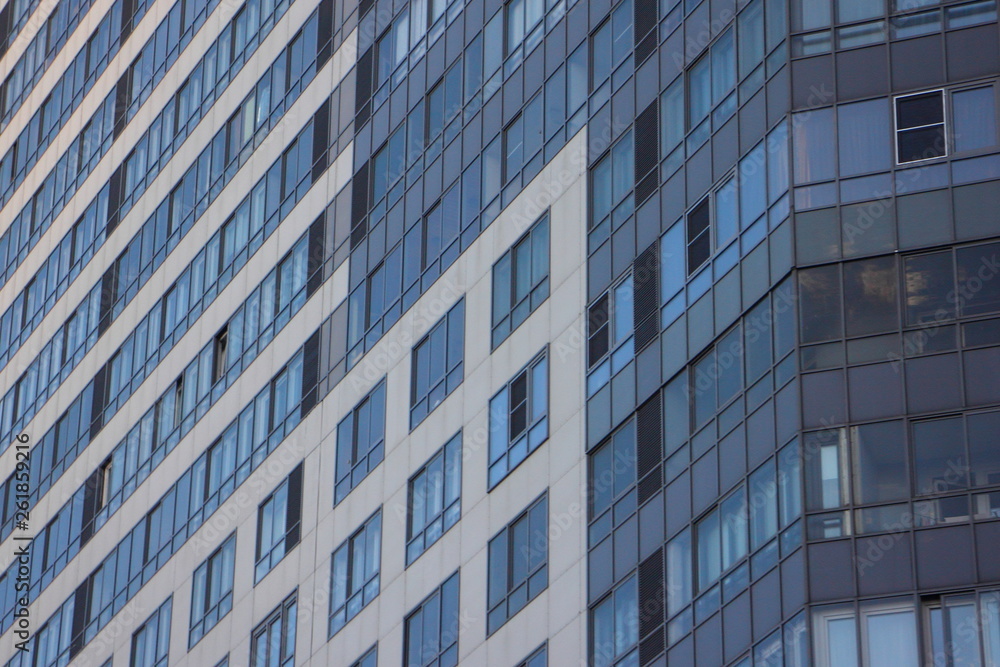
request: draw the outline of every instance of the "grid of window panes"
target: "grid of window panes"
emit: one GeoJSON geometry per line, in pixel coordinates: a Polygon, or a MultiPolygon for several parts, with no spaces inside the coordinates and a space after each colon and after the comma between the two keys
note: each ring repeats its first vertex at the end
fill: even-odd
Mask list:
{"type": "Polygon", "coordinates": [[[455,667],[458,663],[458,644],[461,626],[459,611],[459,573],[456,572],[444,582],[415,609],[407,615],[404,625],[404,667],[455,667]]]}
{"type": "Polygon", "coordinates": [[[300,520],[302,497],[302,479],[303,471],[301,463],[260,505],[258,509],[255,578],[255,583],[263,579],[286,554],[298,544],[301,532],[300,520]]]}
{"type": "Polygon", "coordinates": [[[487,604],[487,634],[491,634],[522,609],[548,586],[548,499],[546,494],[534,502],[497,535],[490,540],[488,545],[489,565],[487,604]]]}
{"type": "Polygon", "coordinates": [[[458,433],[445,444],[409,481],[408,492],[407,564],[412,563],[458,521],[461,515],[462,434],[458,433]]]}
{"type": "Polygon", "coordinates": [[[817,607],[812,611],[812,625],[815,665],[821,667],[848,664],[872,666],[889,662],[906,667],[916,667],[923,663],[923,657],[928,654],[941,664],[995,664],[1000,654],[1000,590],[983,590],[927,595],[916,599],[912,596],[888,597],[817,607]]]}
{"type": "Polygon", "coordinates": [[[410,413],[410,429],[414,428],[435,408],[462,383],[463,375],[465,329],[465,302],[463,298],[437,323],[433,326],[429,333],[414,346],[412,352],[412,371],[410,413]]]}
{"type": "Polygon", "coordinates": [[[491,399],[489,405],[489,455],[488,484],[491,489],[497,485],[513,470],[549,438],[548,406],[549,382],[547,351],[543,351],[530,362],[491,399]]]}
{"type": "Polygon", "coordinates": [[[851,49],[928,36],[937,36],[943,31],[956,30],[997,21],[997,7],[994,0],[978,0],[953,4],[940,8],[940,0],[921,1],[895,0],[824,0],[817,2],[806,0],[794,0],[791,4],[792,53],[794,57],[811,56],[838,50],[851,49]]]}
{"type": "Polygon", "coordinates": [[[542,646],[531,654],[530,656],[516,665],[516,667],[547,667],[548,663],[547,658],[547,646],[542,646]]]}
{"type": "Polygon", "coordinates": [[[351,667],[377,667],[377,646],[373,646],[370,650],[366,652],[363,656],[353,663],[352,663],[351,667]]]}
{"type": "Polygon", "coordinates": [[[797,250],[801,262],[806,263],[953,240],[956,236],[941,236],[938,227],[949,222],[930,219],[899,226],[897,238],[891,216],[877,210],[885,198],[895,193],[898,200],[914,201],[914,194],[979,181],[992,158],[983,154],[995,151],[998,146],[996,77],[891,98],[885,97],[828,106],[792,115],[793,171],[797,211],[827,210],[840,202],[845,233],[833,235],[826,221],[797,225],[797,250]],[[941,163],[943,158],[951,159],[952,169],[941,163]],[[874,200],[881,203],[857,204],[874,200]]]}
{"type": "Polygon", "coordinates": [[[165,667],[168,663],[171,621],[172,596],[166,600],[144,623],[133,635],[131,646],[130,667],[165,667]]]}
{"type": "Polygon", "coordinates": [[[339,503],[356,486],[382,461],[384,454],[384,437],[386,417],[385,390],[385,381],[381,380],[369,393],[337,426],[337,458],[334,503],[339,503]]]}
{"type": "Polygon", "coordinates": [[[295,593],[280,604],[267,618],[257,625],[251,636],[249,664],[253,667],[287,667],[294,665],[297,627],[297,597],[295,593]]]}
{"type": "Polygon", "coordinates": [[[378,595],[381,554],[381,538],[382,518],[380,510],[338,548],[333,552],[332,561],[330,614],[328,635],[332,637],[338,631],[378,595]]]}
{"type": "Polygon", "coordinates": [[[493,267],[492,346],[496,349],[549,295],[549,222],[547,213],[533,225],[493,267]]]}
{"type": "Polygon", "coordinates": [[[235,565],[236,535],[234,532],[224,543],[195,570],[193,577],[191,601],[191,616],[189,638],[189,646],[193,646],[219,622],[232,609],[235,565]]]}

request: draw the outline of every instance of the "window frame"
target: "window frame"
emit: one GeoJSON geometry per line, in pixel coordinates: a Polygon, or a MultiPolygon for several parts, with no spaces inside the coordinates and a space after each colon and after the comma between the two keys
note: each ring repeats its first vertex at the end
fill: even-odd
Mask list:
{"type": "Polygon", "coordinates": [[[258,665],[257,650],[258,641],[263,637],[273,640],[270,634],[276,623],[279,641],[279,665],[264,663],[264,667],[286,667],[294,663],[297,629],[297,590],[284,600],[261,621],[254,628],[251,634],[250,645],[250,665],[258,665]]]}
{"type": "Polygon", "coordinates": [[[892,96],[893,138],[894,167],[901,167],[925,163],[929,161],[943,159],[951,157],[951,143],[949,135],[954,130],[949,116],[950,94],[946,88],[940,87],[915,92],[892,96]],[[943,154],[915,160],[900,161],[899,144],[900,133],[924,128],[931,128],[940,125],[945,142],[943,154]],[[930,95],[938,93],[941,103],[942,119],[941,123],[933,123],[925,125],[903,128],[899,128],[899,101],[905,99],[930,95]]]}
{"type": "MultiPolygon", "coordinates": [[[[460,612],[461,590],[460,571],[456,570],[419,603],[407,613],[403,620],[402,665],[409,667],[408,657],[413,651],[410,645],[411,635],[411,623],[418,614],[423,614],[429,605],[436,601],[436,612],[438,616],[438,635],[436,641],[438,648],[436,655],[432,658],[422,660],[419,667],[439,664],[441,657],[447,654],[454,648],[455,664],[457,664],[457,656],[462,622],[460,612]],[[452,632],[445,631],[442,627],[445,587],[451,585],[455,586],[455,610],[458,626],[452,632]],[[453,638],[453,642],[443,649],[440,645],[442,637],[453,638]]],[[[421,626],[424,619],[421,615],[421,626]]]]}
{"type": "Polygon", "coordinates": [[[489,540],[487,547],[488,560],[487,577],[488,588],[487,599],[487,637],[494,634],[548,588],[548,531],[549,521],[548,490],[547,488],[505,526],[489,540]],[[521,521],[525,523],[528,568],[522,579],[515,581],[516,537],[521,521]],[[536,550],[532,543],[535,539],[533,521],[536,511],[541,512],[544,519],[541,534],[545,547],[540,562],[532,568],[530,554],[536,550]],[[502,575],[504,582],[502,591],[491,591],[495,567],[503,570],[502,575]],[[524,598],[520,606],[512,612],[510,606],[515,595],[523,587],[524,598]],[[498,544],[504,552],[501,561],[494,561],[493,544],[498,544]],[[494,612],[503,611],[502,615],[495,617],[499,622],[492,626],[494,612]],[[500,598],[492,600],[498,593],[500,598]]]}
{"type": "MultiPolygon", "coordinates": [[[[231,611],[235,585],[236,530],[234,531],[194,570],[192,582],[191,609],[188,646],[189,650],[199,642],[231,611]],[[212,600],[212,578],[217,567],[221,567],[224,575],[227,566],[224,560],[231,556],[231,562],[227,565],[230,572],[228,587],[218,600],[212,600]],[[199,602],[195,595],[195,582],[204,568],[204,598],[199,602]],[[213,622],[208,622],[208,616],[214,612],[219,612],[213,622]],[[195,625],[200,626],[197,636],[195,632],[195,625]],[[200,617],[195,621],[196,607],[200,617]],[[228,604],[228,608],[223,609],[228,604]]],[[[223,580],[222,584],[224,589],[228,582],[223,580]]]]}
{"type": "Polygon", "coordinates": [[[330,608],[328,616],[328,640],[340,631],[379,595],[382,551],[382,511],[381,506],[331,553],[331,581],[330,608]],[[357,588],[359,582],[355,582],[357,546],[360,539],[363,552],[362,559],[367,562],[373,557],[367,550],[372,546],[377,552],[374,557],[375,569],[357,588]],[[335,598],[334,594],[338,586],[338,556],[342,553],[346,553],[346,579],[343,583],[344,597],[343,604],[334,609],[335,598]],[[360,596],[361,606],[352,605],[356,596],[360,596]],[[335,629],[334,625],[336,616],[342,616],[340,623],[335,629]],[[370,544],[371,536],[368,531],[374,531],[374,545],[370,544]]]}
{"type": "MultiPolygon", "coordinates": [[[[461,429],[430,457],[409,479],[407,485],[407,512],[406,567],[415,561],[443,536],[452,527],[461,519],[461,507],[463,442],[461,429]],[[435,473],[431,468],[436,462],[441,457],[442,478],[442,510],[434,515],[430,520],[426,519],[428,507],[427,501],[423,501],[423,524],[418,534],[414,534],[414,507],[417,496],[416,490],[419,479],[435,473]],[[449,502],[448,496],[449,474],[457,474],[457,496],[449,502]],[[441,522],[440,532],[436,537],[428,538],[427,533],[440,518],[441,522]],[[419,538],[422,545],[418,552],[412,549],[419,538]]],[[[427,488],[426,481],[423,488],[427,488]]]]}
{"type": "Polygon", "coordinates": [[[492,284],[491,303],[491,347],[494,351],[545,302],[550,294],[551,263],[551,217],[547,210],[530,226],[492,266],[491,271],[492,284]],[[528,247],[527,257],[529,284],[527,292],[519,301],[515,301],[517,296],[516,290],[518,269],[518,252],[526,243],[528,247]],[[509,307],[502,314],[497,309],[498,271],[506,270],[507,292],[506,299],[509,307]],[[542,277],[534,276],[535,247],[544,241],[545,272],[542,277]],[[515,311],[526,302],[529,308],[515,325],[515,311]],[[498,338],[501,327],[506,326],[508,331],[498,338]]]}
{"type": "Polygon", "coordinates": [[[464,379],[465,325],[465,299],[463,295],[428,331],[412,348],[411,359],[409,426],[411,432],[418,426],[461,385],[464,379]],[[443,374],[436,378],[430,378],[430,361],[431,357],[427,357],[428,372],[426,380],[429,386],[425,390],[418,386],[419,367],[423,354],[431,354],[430,347],[439,330],[443,330],[443,345],[444,365],[443,374]],[[453,345],[458,346],[459,359],[450,359],[453,345]],[[452,340],[452,325],[457,328],[456,334],[461,338],[460,343],[452,340]],[[434,395],[440,388],[444,392],[432,403],[434,395]],[[427,350],[423,349],[426,344],[427,350]]]}
{"type": "Polygon", "coordinates": [[[493,490],[547,441],[549,437],[549,396],[551,384],[549,350],[547,345],[517,371],[489,400],[489,434],[487,479],[489,492],[493,490]],[[536,372],[540,369],[545,375],[544,414],[535,414],[536,400],[536,372]],[[525,385],[525,397],[517,406],[510,405],[514,386],[523,376],[525,385]],[[512,436],[511,431],[514,411],[523,405],[525,413],[524,427],[512,436]],[[505,433],[502,452],[499,445],[494,450],[494,435],[499,436],[499,427],[504,427],[505,433]],[[516,451],[523,441],[525,448],[523,456],[511,466],[510,460],[518,455],[516,451]],[[493,479],[494,470],[505,470],[500,477],[493,479]],[[542,433],[533,445],[532,440],[536,432],[542,433]],[[503,403],[499,403],[503,394],[503,403]],[[502,408],[502,424],[500,413],[502,408]]]}

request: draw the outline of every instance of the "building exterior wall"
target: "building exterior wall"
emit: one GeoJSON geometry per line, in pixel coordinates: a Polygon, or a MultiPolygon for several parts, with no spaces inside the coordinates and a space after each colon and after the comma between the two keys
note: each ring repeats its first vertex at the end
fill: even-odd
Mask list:
{"type": "Polygon", "coordinates": [[[1000,53],[996,2],[822,0],[509,0],[213,0],[9,0],[0,9],[0,429],[0,660],[18,665],[586,665],[956,665],[1000,662],[1000,523],[1000,365],[997,87],[1000,53]],[[441,468],[455,506],[423,551],[410,544],[424,503],[422,470],[458,451],[461,464],[441,468]],[[33,537],[22,603],[17,549],[33,537]],[[416,621],[440,615],[443,628],[415,642],[416,621]]]}

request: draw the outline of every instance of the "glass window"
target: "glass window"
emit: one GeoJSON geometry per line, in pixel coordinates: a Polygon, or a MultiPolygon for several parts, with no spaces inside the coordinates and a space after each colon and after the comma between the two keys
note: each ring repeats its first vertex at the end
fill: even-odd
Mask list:
{"type": "Polygon", "coordinates": [[[487,635],[493,633],[545,589],[548,583],[547,560],[548,533],[547,496],[543,495],[489,542],[488,550],[489,558],[487,635]]]}
{"type": "Polygon", "coordinates": [[[461,626],[459,614],[459,574],[457,571],[406,617],[404,632],[404,667],[455,667],[458,663],[458,642],[461,626]]]}
{"type": "Polygon", "coordinates": [[[889,169],[891,165],[889,139],[890,135],[889,108],[885,98],[869,101],[843,105],[838,108],[838,128],[840,175],[844,177],[889,169]]]}
{"type": "Polygon", "coordinates": [[[929,324],[954,317],[954,263],[951,251],[943,251],[904,258],[905,271],[904,282],[906,289],[906,319],[908,325],[929,324]]]}
{"type": "MultiPolygon", "coordinates": [[[[1000,412],[987,412],[969,415],[966,424],[969,445],[970,467],[973,486],[983,486],[1000,484],[1000,445],[997,440],[1000,435],[1000,412]]],[[[1000,652],[996,655],[1000,659],[1000,652]]]]}
{"type": "Polygon", "coordinates": [[[375,75],[375,82],[378,87],[387,80],[397,65],[401,63],[407,55],[409,46],[408,42],[409,36],[409,17],[408,10],[404,10],[379,40],[376,46],[376,53],[377,61],[375,75]]]}
{"type": "Polygon", "coordinates": [[[663,93],[660,100],[662,156],[664,157],[682,142],[685,132],[684,77],[679,77],[663,93]]]}
{"type": "Polygon", "coordinates": [[[295,652],[297,608],[295,593],[283,602],[263,621],[254,630],[251,638],[250,667],[291,667],[294,663],[295,652]]]}
{"type": "Polygon", "coordinates": [[[409,481],[408,506],[409,514],[407,543],[407,564],[411,563],[459,520],[461,511],[462,436],[459,432],[440,449],[409,481]]]}
{"type": "Polygon", "coordinates": [[[847,474],[847,434],[845,428],[809,433],[804,436],[802,460],[805,464],[805,489],[807,510],[830,509],[843,506],[847,501],[848,478],[847,474]]]}
{"type": "Polygon", "coordinates": [[[543,646],[536,650],[527,658],[516,665],[516,667],[547,667],[547,646],[543,646]]]}
{"type": "Polygon", "coordinates": [[[776,483],[774,461],[769,461],[749,476],[749,498],[748,503],[750,518],[750,535],[751,549],[755,550],[764,544],[778,532],[778,487],[776,483]]]}
{"type": "Polygon", "coordinates": [[[337,453],[335,491],[335,504],[339,503],[356,486],[381,462],[384,455],[384,434],[386,414],[385,399],[385,380],[381,380],[369,393],[337,426],[337,453]]]}
{"type": "Polygon", "coordinates": [[[837,14],[837,20],[840,24],[868,19],[883,17],[885,10],[885,0],[837,0],[836,4],[837,14]]]}
{"type": "Polygon", "coordinates": [[[864,649],[865,664],[871,666],[889,664],[898,665],[902,667],[916,667],[920,664],[919,655],[919,646],[916,630],[916,614],[911,601],[900,600],[887,603],[878,601],[864,603],[861,608],[862,624],[861,630],[864,649]]]}
{"type": "Polygon", "coordinates": [[[811,30],[828,26],[831,22],[831,0],[792,0],[791,7],[791,15],[792,31],[811,30]]]}
{"type": "Polygon", "coordinates": [[[763,0],[756,0],[739,13],[738,24],[739,50],[739,75],[741,79],[750,74],[763,59],[765,51],[764,38],[764,9],[763,0]]]}
{"type": "Polygon", "coordinates": [[[634,178],[634,149],[631,130],[614,145],[609,153],[596,164],[591,173],[591,188],[592,206],[591,229],[598,227],[618,204],[631,194],[634,178]]]}
{"type": "Polygon", "coordinates": [[[944,595],[937,599],[928,600],[924,605],[929,619],[926,632],[930,635],[930,647],[936,660],[950,666],[967,665],[994,665],[1000,657],[1000,591],[986,591],[978,594],[968,593],[944,595]],[[985,662],[981,661],[980,655],[985,656],[985,662]]]}
{"type": "Polygon", "coordinates": [[[591,612],[592,643],[591,650],[594,667],[624,666],[634,664],[638,661],[636,645],[638,641],[639,617],[636,576],[633,575],[595,606],[591,612]]]}
{"type": "Polygon", "coordinates": [[[959,248],[956,252],[956,260],[958,279],[958,298],[954,300],[959,303],[962,317],[1000,312],[1000,281],[993,280],[997,259],[1000,255],[1000,242],[959,248]]]}
{"type": "Polygon", "coordinates": [[[130,667],[165,667],[168,663],[171,617],[172,597],[170,597],[153,613],[133,635],[130,667]]]}
{"type": "Polygon", "coordinates": [[[260,504],[258,512],[256,554],[255,583],[260,581],[299,541],[300,529],[299,520],[301,509],[302,469],[301,464],[260,504]]]}
{"type": "Polygon", "coordinates": [[[593,369],[588,380],[588,392],[592,394],[606,384],[608,380],[634,358],[634,342],[633,281],[631,275],[627,275],[590,306],[588,312],[588,324],[589,328],[588,353],[589,365],[593,369]]]}
{"type": "Polygon", "coordinates": [[[817,342],[842,337],[842,295],[838,266],[830,265],[799,271],[799,284],[800,336],[803,343],[817,342]]]}
{"type": "Polygon", "coordinates": [[[899,421],[885,422],[852,427],[851,432],[854,472],[854,497],[856,503],[863,504],[908,498],[910,494],[908,479],[906,448],[903,423],[899,421]]]}
{"type": "Polygon", "coordinates": [[[898,326],[897,266],[895,257],[889,256],[875,259],[848,263],[844,264],[844,291],[845,321],[847,336],[853,336],[895,330],[898,326]]]}
{"type": "Polygon", "coordinates": [[[997,142],[996,109],[995,91],[993,86],[976,88],[956,91],[952,92],[952,102],[954,125],[953,133],[955,150],[961,152],[994,147],[997,142]]]}
{"type": "Polygon", "coordinates": [[[668,616],[673,616],[684,608],[690,601],[692,597],[692,582],[691,529],[687,528],[667,543],[667,562],[667,606],[668,616]]]}
{"type": "Polygon", "coordinates": [[[219,622],[232,609],[236,540],[235,532],[195,570],[193,577],[189,646],[193,646],[219,622]]]}
{"type": "Polygon", "coordinates": [[[458,302],[431,330],[423,339],[414,346],[412,355],[410,427],[414,428],[463,381],[464,339],[464,299],[458,302]]]}
{"type": "Polygon", "coordinates": [[[914,468],[917,494],[930,494],[968,489],[968,464],[965,452],[963,423],[960,417],[914,422],[912,426],[914,468]]]}
{"type": "Polygon", "coordinates": [[[374,646],[366,652],[363,656],[350,665],[352,667],[377,667],[377,646],[374,646]]]}
{"type": "Polygon", "coordinates": [[[943,90],[895,98],[897,163],[901,164],[939,157],[948,154],[945,130],[943,99],[943,90]]]}
{"type": "Polygon", "coordinates": [[[830,180],[836,176],[833,111],[832,107],[812,110],[794,115],[792,120],[793,138],[793,167],[795,184],[799,184],[830,180]]]}
{"type": "Polygon", "coordinates": [[[381,509],[371,517],[332,554],[332,562],[330,616],[328,633],[330,638],[341,629],[379,594],[379,581],[381,546],[381,509]]]}
{"type": "Polygon", "coordinates": [[[489,487],[494,487],[548,438],[548,364],[547,353],[543,351],[513,378],[490,400],[490,446],[489,487]]]}
{"type": "Polygon", "coordinates": [[[541,20],[544,14],[544,0],[511,0],[506,6],[507,26],[507,54],[511,53],[519,46],[526,36],[541,20]]]}
{"type": "Polygon", "coordinates": [[[687,218],[687,256],[688,276],[692,274],[706,262],[710,256],[712,251],[710,216],[710,201],[708,196],[688,212],[687,218]]]}
{"type": "Polygon", "coordinates": [[[839,605],[830,607],[820,607],[814,612],[813,629],[817,667],[858,667],[858,643],[854,607],[850,605],[839,605]]]}
{"type": "Polygon", "coordinates": [[[547,213],[535,223],[493,267],[493,348],[497,347],[516,328],[547,298],[549,291],[549,221],[547,213]]]}

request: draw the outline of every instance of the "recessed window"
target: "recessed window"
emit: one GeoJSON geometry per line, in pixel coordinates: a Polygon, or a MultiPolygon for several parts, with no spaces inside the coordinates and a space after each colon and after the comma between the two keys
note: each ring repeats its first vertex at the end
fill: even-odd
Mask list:
{"type": "Polygon", "coordinates": [[[490,452],[489,475],[489,485],[491,489],[544,442],[548,435],[547,409],[548,405],[548,366],[546,353],[542,352],[521,371],[490,400],[490,425],[489,446],[490,452]]]}
{"type": "Polygon", "coordinates": [[[533,312],[549,295],[549,217],[544,214],[493,267],[493,300],[492,317],[493,323],[492,342],[494,349],[533,312]]]}
{"type": "Polygon", "coordinates": [[[253,667],[291,667],[294,663],[295,655],[297,604],[295,593],[283,602],[263,621],[252,632],[250,663],[253,667]]]}
{"type": "Polygon", "coordinates": [[[547,563],[548,529],[547,496],[543,495],[489,542],[488,615],[487,634],[491,634],[518,612],[547,587],[548,582],[547,563]]]}
{"type": "Polygon", "coordinates": [[[457,572],[450,577],[407,616],[404,625],[404,664],[408,667],[455,667],[458,663],[458,640],[462,628],[459,613],[459,573],[457,572]]]}
{"type": "Polygon", "coordinates": [[[329,636],[333,636],[379,594],[380,583],[381,527],[381,511],[378,511],[333,553],[332,560],[331,594],[329,628],[329,636]]]}
{"type": "Polygon", "coordinates": [[[901,164],[945,156],[948,152],[945,127],[945,119],[943,90],[896,98],[896,135],[897,163],[901,164]]]}
{"type": "Polygon", "coordinates": [[[132,638],[132,649],[130,661],[130,667],[166,667],[168,661],[172,600],[172,596],[165,601],[143,624],[134,634],[132,638]]]}
{"type": "Polygon", "coordinates": [[[464,300],[460,300],[431,330],[412,350],[410,429],[414,428],[463,381],[464,337],[464,300]]]}
{"type": "Polygon", "coordinates": [[[192,587],[191,618],[189,641],[189,646],[193,646],[219,622],[232,609],[233,595],[235,554],[236,546],[236,534],[234,533],[194,571],[192,587]]]}
{"type": "Polygon", "coordinates": [[[255,579],[255,583],[260,581],[299,541],[302,492],[302,477],[303,469],[301,463],[258,508],[255,579]]]}
{"type": "Polygon", "coordinates": [[[459,432],[410,479],[408,493],[408,506],[409,514],[407,544],[407,564],[411,563],[459,520],[461,512],[461,502],[462,436],[459,432]]]}
{"type": "Polygon", "coordinates": [[[337,426],[337,455],[334,505],[338,503],[356,486],[382,461],[384,453],[385,407],[385,381],[383,379],[337,426]]]}

